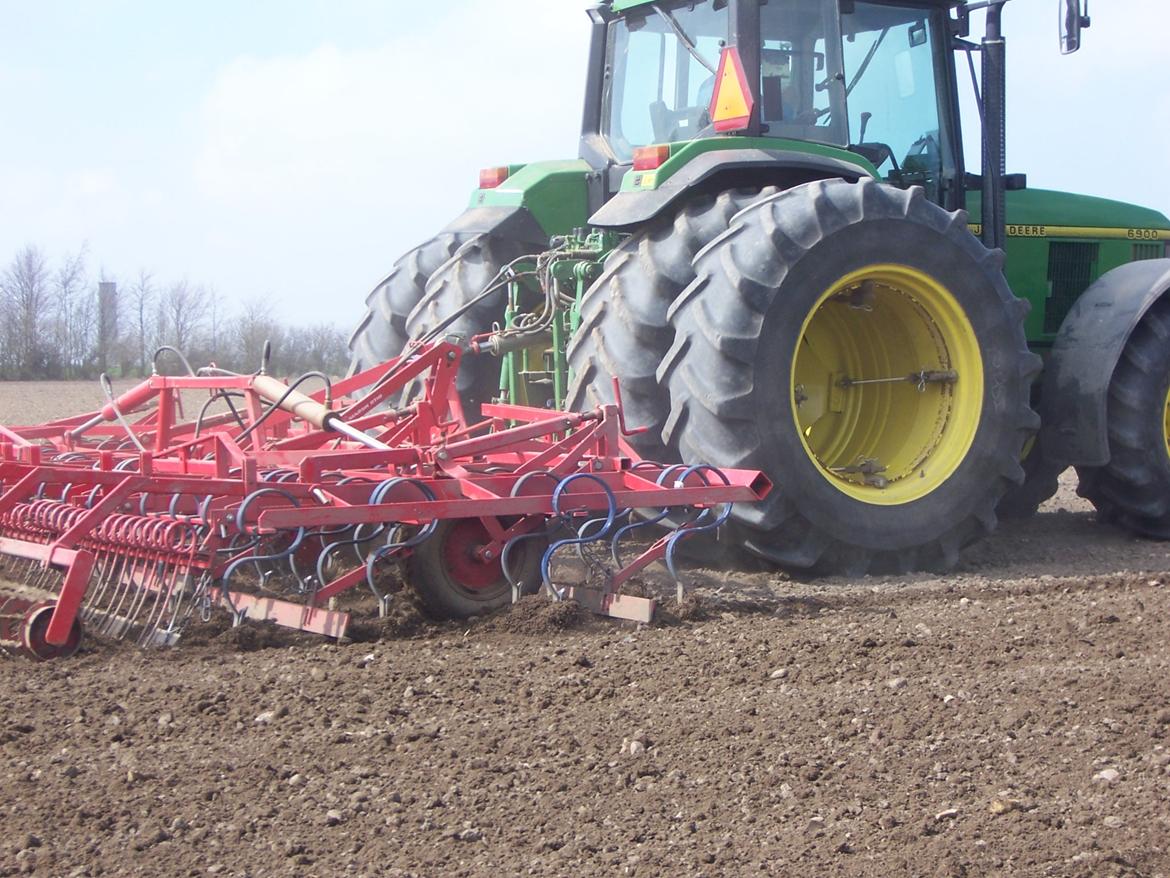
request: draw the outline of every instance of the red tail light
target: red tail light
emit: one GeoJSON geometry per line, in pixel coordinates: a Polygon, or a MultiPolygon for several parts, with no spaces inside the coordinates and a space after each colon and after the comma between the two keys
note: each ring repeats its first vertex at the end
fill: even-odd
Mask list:
{"type": "Polygon", "coordinates": [[[665,145],[651,146],[636,148],[634,152],[634,159],[633,170],[638,171],[645,171],[654,170],[662,166],[670,157],[670,147],[665,145]]]}
{"type": "Polygon", "coordinates": [[[510,168],[505,166],[503,167],[494,167],[481,170],[479,176],[479,189],[493,189],[498,187],[504,183],[510,176],[510,168]]]}

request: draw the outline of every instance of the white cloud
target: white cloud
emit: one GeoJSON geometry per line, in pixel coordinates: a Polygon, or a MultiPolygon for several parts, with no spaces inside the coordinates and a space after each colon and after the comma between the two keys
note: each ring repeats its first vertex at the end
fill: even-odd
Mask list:
{"type": "Polygon", "coordinates": [[[210,197],[236,206],[259,200],[272,204],[318,199],[352,205],[383,203],[389,195],[441,193],[454,181],[465,196],[479,164],[574,155],[582,89],[565,89],[565,81],[583,83],[588,25],[579,10],[532,0],[510,6],[508,19],[501,18],[494,3],[456,6],[437,25],[371,49],[343,50],[329,44],[302,55],[271,58],[239,58],[221,71],[203,105],[204,139],[197,166],[198,181],[210,197]],[[522,32],[500,31],[511,19],[525,22],[522,32]],[[533,36],[551,31],[569,39],[534,40],[533,36]]]}
{"type": "Polygon", "coordinates": [[[348,302],[328,317],[344,324],[357,323],[365,293],[406,250],[432,235],[462,211],[477,182],[478,168],[507,162],[571,158],[577,154],[589,30],[582,8],[574,3],[519,0],[502,17],[497,4],[467,3],[454,5],[425,29],[414,27],[395,40],[372,48],[346,49],[327,44],[300,55],[238,58],[220,70],[200,109],[202,138],[193,170],[205,214],[217,213],[213,229],[203,233],[207,246],[219,254],[212,261],[233,259],[237,285],[252,295],[274,291],[295,320],[319,319],[322,300],[348,302]]]}

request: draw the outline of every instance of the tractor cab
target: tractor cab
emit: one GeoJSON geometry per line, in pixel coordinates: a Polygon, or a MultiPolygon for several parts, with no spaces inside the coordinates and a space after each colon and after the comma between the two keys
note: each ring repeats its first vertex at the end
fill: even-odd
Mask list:
{"type": "Polygon", "coordinates": [[[672,145],[730,134],[769,141],[795,141],[852,151],[871,163],[887,181],[899,186],[920,185],[936,203],[957,207],[955,182],[961,177],[950,43],[949,3],[806,0],[760,3],[750,0],[676,0],[672,2],[617,2],[601,11],[597,36],[604,36],[605,63],[596,125],[609,160],[626,170],[640,147],[672,145]],[[717,118],[722,110],[739,117],[730,120],[717,118]]]}

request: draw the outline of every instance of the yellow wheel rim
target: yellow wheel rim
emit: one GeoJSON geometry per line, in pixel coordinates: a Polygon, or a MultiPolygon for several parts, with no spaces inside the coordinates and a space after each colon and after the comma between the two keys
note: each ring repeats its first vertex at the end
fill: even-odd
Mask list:
{"type": "Polygon", "coordinates": [[[1164,436],[1166,444],[1167,454],[1170,455],[1170,391],[1168,391],[1167,396],[1164,415],[1164,436]]]}
{"type": "Polygon", "coordinates": [[[807,453],[827,480],[845,494],[864,503],[886,506],[904,505],[929,495],[953,475],[970,450],[980,422],[984,392],[983,363],[976,335],[962,307],[947,288],[921,271],[903,265],[877,264],[845,275],[819,298],[804,324],[793,362],[792,409],[807,453]]]}

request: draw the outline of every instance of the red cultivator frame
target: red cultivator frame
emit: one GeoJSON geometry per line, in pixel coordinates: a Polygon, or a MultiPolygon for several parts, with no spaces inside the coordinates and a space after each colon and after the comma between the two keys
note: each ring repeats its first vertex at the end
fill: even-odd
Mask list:
{"type": "Polygon", "coordinates": [[[0,644],[42,659],[71,654],[80,642],[82,624],[103,636],[136,639],[141,645],[174,644],[191,618],[225,607],[237,622],[254,619],[342,638],[350,617],[332,600],[357,586],[370,588],[384,612],[389,596],[379,581],[382,562],[405,561],[412,582],[433,611],[468,616],[538,590],[622,618],[649,620],[655,602],[621,592],[631,575],[660,559],[674,572],[674,548],[687,536],[720,526],[732,503],[759,500],[772,487],[760,473],[639,462],[629,449],[619,406],[574,415],[507,405],[485,405],[483,422],[466,426],[454,387],[462,351],[441,341],[332,386],[322,376],[306,375],[289,385],[262,374],[245,376],[210,368],[181,377],[154,376],[93,413],[33,427],[0,428],[0,563],[14,583],[0,598],[0,644]],[[621,543],[634,529],[670,518],[673,529],[629,563],[622,562],[621,543]],[[555,557],[574,549],[592,571],[589,586],[556,586],[551,576],[555,557]],[[197,418],[183,418],[184,391],[206,394],[197,418]],[[600,564],[584,547],[607,541],[610,563],[600,564]],[[410,386],[418,401],[396,409],[388,406],[410,386]],[[325,389],[308,395],[299,388],[309,379],[324,380],[325,389]]]}

